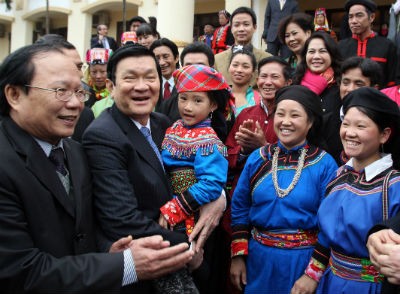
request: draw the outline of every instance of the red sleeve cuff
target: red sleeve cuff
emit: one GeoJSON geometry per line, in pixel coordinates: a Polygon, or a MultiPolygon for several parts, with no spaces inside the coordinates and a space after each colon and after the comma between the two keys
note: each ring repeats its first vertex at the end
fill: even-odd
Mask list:
{"type": "Polygon", "coordinates": [[[248,240],[246,239],[236,239],[232,241],[231,246],[231,257],[242,255],[248,255],[248,240]]]}
{"type": "Polygon", "coordinates": [[[171,226],[174,226],[179,223],[185,220],[188,216],[184,211],[176,197],[161,207],[160,210],[162,214],[167,221],[171,226]]]}

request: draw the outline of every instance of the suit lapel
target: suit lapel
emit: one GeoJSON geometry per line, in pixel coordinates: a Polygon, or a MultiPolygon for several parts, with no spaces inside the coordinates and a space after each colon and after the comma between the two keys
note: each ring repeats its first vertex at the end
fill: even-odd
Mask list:
{"type": "MultiPolygon", "coordinates": [[[[83,160],[77,151],[72,148],[69,140],[64,140],[63,145],[67,160],[68,164],[68,168],[70,173],[70,177],[72,185],[73,191],[73,197],[74,197],[73,201],[75,204],[76,223],[79,224],[81,219],[82,202],[85,195],[82,195],[82,188],[81,190],[82,181],[85,177],[84,172],[85,172],[82,168],[82,164],[83,160]]],[[[86,165],[86,161],[85,162],[86,165]]]]}
{"type": "MultiPolygon", "coordinates": [[[[147,162],[160,176],[160,177],[165,178],[165,174],[160,162],[157,157],[152,148],[146,139],[140,131],[134,124],[129,117],[121,113],[118,109],[114,104],[111,110],[111,114],[114,119],[126,135],[136,151],[142,156],[143,160],[147,162]]],[[[155,137],[153,133],[152,134],[153,139],[158,147],[161,145],[159,138],[159,134],[155,137]]],[[[151,131],[155,130],[155,128],[151,126],[151,131]]]]}
{"type": "Polygon", "coordinates": [[[73,202],[69,198],[62,183],[61,182],[53,166],[41,148],[33,138],[13,122],[10,118],[6,118],[3,122],[4,128],[16,151],[21,157],[25,159],[26,166],[32,173],[51,193],[64,208],[73,218],[75,214],[73,202]]]}

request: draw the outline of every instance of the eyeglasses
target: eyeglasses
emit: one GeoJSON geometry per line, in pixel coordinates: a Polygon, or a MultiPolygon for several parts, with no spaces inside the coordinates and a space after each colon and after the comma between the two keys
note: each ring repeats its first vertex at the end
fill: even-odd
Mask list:
{"type": "Polygon", "coordinates": [[[86,90],[81,89],[74,91],[68,90],[63,88],[59,88],[53,89],[29,85],[24,85],[25,87],[38,89],[48,91],[55,92],[56,94],[56,98],[61,101],[66,102],[70,100],[71,100],[73,93],[81,102],[85,102],[89,99],[90,95],[86,90]]]}

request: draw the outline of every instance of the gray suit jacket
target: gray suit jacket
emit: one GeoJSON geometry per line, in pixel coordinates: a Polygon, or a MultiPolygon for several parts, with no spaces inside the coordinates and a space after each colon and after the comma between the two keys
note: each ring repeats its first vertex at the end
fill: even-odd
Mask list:
{"type": "Polygon", "coordinates": [[[284,18],[294,13],[299,11],[298,2],[294,0],[286,0],[282,10],[280,8],[280,4],[279,0],[269,0],[266,8],[265,15],[264,26],[264,30],[262,38],[268,42],[273,42],[277,37],[279,22],[284,18]]]}

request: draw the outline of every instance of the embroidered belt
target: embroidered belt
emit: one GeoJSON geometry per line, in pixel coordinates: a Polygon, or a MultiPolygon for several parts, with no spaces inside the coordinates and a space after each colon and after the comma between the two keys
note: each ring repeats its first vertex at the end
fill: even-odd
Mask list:
{"type": "MultiPolygon", "coordinates": [[[[195,176],[194,169],[190,167],[182,167],[184,168],[179,168],[169,171],[171,182],[172,187],[174,194],[180,194],[188,189],[192,185],[197,182],[195,176]]],[[[194,228],[195,223],[195,219],[194,215],[191,215],[182,223],[176,227],[176,230],[179,231],[185,230],[188,236],[190,235],[194,228]]]]}
{"type": "Polygon", "coordinates": [[[305,248],[313,246],[317,243],[317,230],[308,230],[286,231],[279,232],[263,231],[256,229],[258,228],[253,228],[251,233],[253,238],[260,243],[267,246],[272,247],[285,248],[289,249],[294,248],[305,248]]]}
{"type": "Polygon", "coordinates": [[[196,179],[194,171],[194,169],[189,167],[185,167],[183,168],[175,169],[169,172],[171,180],[171,182],[174,194],[180,194],[186,190],[195,183],[196,183],[196,179]]]}
{"type": "Polygon", "coordinates": [[[338,276],[345,279],[357,281],[362,282],[368,282],[381,283],[384,278],[374,267],[369,259],[350,257],[331,250],[331,257],[329,263],[333,273],[338,276]]]}

